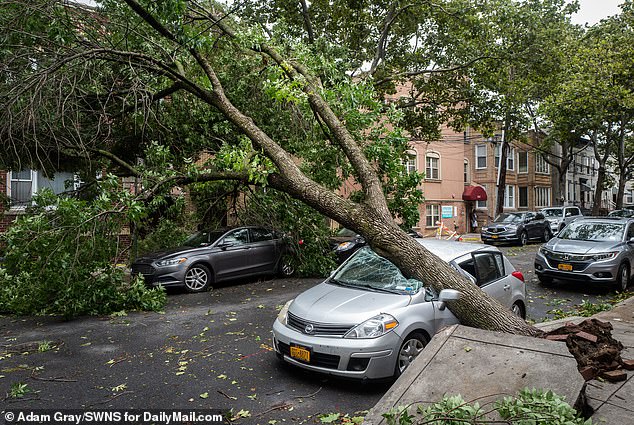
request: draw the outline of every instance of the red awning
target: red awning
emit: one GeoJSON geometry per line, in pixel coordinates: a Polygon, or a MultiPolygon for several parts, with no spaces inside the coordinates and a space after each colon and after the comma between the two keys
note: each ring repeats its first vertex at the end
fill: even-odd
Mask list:
{"type": "Polygon", "coordinates": [[[480,186],[476,186],[470,185],[471,186],[466,186],[462,195],[462,199],[468,201],[487,201],[487,194],[484,188],[480,186]]]}

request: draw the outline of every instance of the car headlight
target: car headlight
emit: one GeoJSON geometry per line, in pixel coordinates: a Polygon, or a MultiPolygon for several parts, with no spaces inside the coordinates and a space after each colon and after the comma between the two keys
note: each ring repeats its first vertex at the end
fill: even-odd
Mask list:
{"type": "Polygon", "coordinates": [[[338,245],[336,249],[336,251],[344,251],[353,248],[355,245],[355,243],[351,241],[346,241],[348,242],[343,242],[338,245]]]}
{"type": "Polygon", "coordinates": [[[160,267],[171,266],[183,263],[187,260],[187,257],[178,257],[180,258],[175,258],[163,260],[156,262],[156,265],[160,267]]]}
{"type": "Polygon", "coordinates": [[[611,252],[595,254],[591,257],[596,261],[613,259],[618,255],[618,251],[614,251],[616,252],[611,252]]]}
{"type": "Polygon", "coordinates": [[[293,301],[293,299],[291,299],[284,305],[278,314],[277,319],[279,322],[286,326],[287,324],[287,320],[288,310],[290,306],[293,301]]]}
{"type": "Polygon", "coordinates": [[[369,319],[355,327],[343,336],[346,338],[352,338],[356,339],[369,338],[377,338],[396,328],[399,323],[394,317],[388,314],[381,314],[369,319]]]}
{"type": "Polygon", "coordinates": [[[549,250],[545,248],[543,246],[539,248],[539,253],[544,256],[546,256],[549,252],[549,250]]]}

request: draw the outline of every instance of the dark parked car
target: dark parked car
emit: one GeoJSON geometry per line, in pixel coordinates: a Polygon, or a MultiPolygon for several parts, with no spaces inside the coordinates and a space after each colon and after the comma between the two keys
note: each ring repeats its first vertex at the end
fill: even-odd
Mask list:
{"type": "Polygon", "coordinates": [[[608,216],[611,217],[625,217],[627,218],[634,217],[634,209],[630,209],[628,208],[626,209],[616,210],[609,213],[608,216]]]}
{"type": "MultiPolygon", "coordinates": [[[[330,240],[331,246],[335,254],[338,264],[341,264],[360,248],[367,245],[366,241],[362,236],[351,230],[346,228],[341,228],[330,240]]],[[[410,229],[407,233],[411,236],[417,238],[421,237],[421,234],[414,229],[410,229]]]]}
{"type": "Polygon", "coordinates": [[[166,251],[147,254],[137,259],[132,265],[132,274],[141,274],[149,285],[170,287],[174,286],[183,287],[190,292],[199,292],[207,290],[211,283],[254,276],[278,274],[289,277],[294,271],[292,263],[292,250],[281,235],[268,229],[257,227],[240,227],[238,228],[196,233],[185,242],[184,246],[166,251]]]}
{"type": "Polygon", "coordinates": [[[541,212],[514,212],[512,213],[503,213],[496,217],[494,221],[488,224],[481,229],[481,239],[486,244],[490,244],[498,242],[514,242],[524,246],[530,239],[538,239],[546,242],[551,238],[552,234],[550,224],[541,212]]]}

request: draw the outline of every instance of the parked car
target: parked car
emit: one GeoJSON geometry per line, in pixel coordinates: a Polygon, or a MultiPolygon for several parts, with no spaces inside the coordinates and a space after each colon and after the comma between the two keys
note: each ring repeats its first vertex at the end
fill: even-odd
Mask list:
{"type": "Polygon", "coordinates": [[[362,236],[351,230],[346,228],[340,228],[337,232],[330,240],[331,246],[335,254],[338,264],[341,264],[359,249],[367,244],[365,240],[362,236]]]}
{"type": "Polygon", "coordinates": [[[503,213],[497,216],[494,221],[481,228],[481,239],[486,244],[490,244],[498,242],[513,242],[518,243],[523,246],[530,240],[537,239],[544,241],[548,241],[552,235],[550,224],[541,212],[515,212],[511,213],[503,213]]]}
{"type": "Polygon", "coordinates": [[[583,217],[572,222],[546,244],[541,247],[536,255],[534,264],[537,277],[543,284],[549,284],[555,279],[612,284],[619,290],[623,291],[628,287],[634,263],[634,218],[604,217],[583,217]]]}
{"type": "MultiPolygon", "coordinates": [[[[338,265],[341,264],[359,249],[367,244],[365,240],[362,236],[351,230],[346,228],[342,228],[330,239],[331,246],[335,254],[338,265]]],[[[410,229],[408,232],[409,235],[417,238],[422,236],[414,229],[410,229]]]]}
{"type": "Polygon", "coordinates": [[[150,286],[176,286],[183,287],[190,292],[199,292],[207,290],[211,283],[261,275],[278,274],[289,277],[294,271],[292,263],[292,250],[281,235],[271,230],[259,227],[239,227],[237,228],[195,233],[180,247],[165,251],[147,254],[137,259],[132,265],[132,274],[141,274],[150,286]]]}
{"type": "MultiPolygon", "coordinates": [[[[460,296],[456,290],[444,290],[439,293],[418,280],[405,278],[394,264],[373,252],[369,247],[362,247],[323,282],[304,292],[284,305],[273,325],[273,344],[278,357],[293,365],[319,372],[350,378],[367,379],[381,379],[400,375],[422,350],[436,332],[446,326],[458,323],[458,319],[445,307],[445,302],[460,296]]],[[[526,317],[524,277],[497,248],[483,245],[432,239],[416,239],[426,248],[450,264],[502,304],[521,317],[526,317]]]]}
{"type": "Polygon", "coordinates": [[[608,215],[610,217],[634,217],[634,209],[632,209],[626,208],[628,209],[623,209],[611,211],[608,215]]]}
{"type": "Polygon", "coordinates": [[[552,233],[555,234],[565,227],[569,222],[583,215],[579,207],[573,206],[562,206],[558,207],[552,207],[544,208],[540,210],[545,216],[546,219],[550,222],[552,233]]]}

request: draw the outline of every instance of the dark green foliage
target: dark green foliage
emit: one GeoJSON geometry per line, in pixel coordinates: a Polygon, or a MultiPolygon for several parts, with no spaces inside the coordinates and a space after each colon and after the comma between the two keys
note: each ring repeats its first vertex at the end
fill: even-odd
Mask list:
{"type": "MultiPolygon", "coordinates": [[[[107,191],[91,202],[53,196],[49,191],[36,196],[37,205],[18,219],[1,238],[6,245],[4,270],[0,272],[0,310],[20,315],[35,314],[52,314],[70,318],[87,314],[104,314],[124,310],[160,310],[167,300],[163,290],[146,288],[142,280],[134,279],[128,283],[123,269],[117,267],[113,262],[123,254],[119,249],[117,238],[127,218],[117,211],[117,204],[123,200],[114,198],[107,191]]],[[[128,211],[139,211],[131,205],[128,211]]]]}
{"type": "Polygon", "coordinates": [[[296,269],[298,274],[306,276],[325,276],[336,267],[329,243],[331,233],[327,218],[300,202],[285,194],[268,189],[252,192],[247,195],[245,209],[238,211],[241,222],[247,224],[261,225],[275,230],[286,235],[288,244],[296,251],[296,269]]]}

